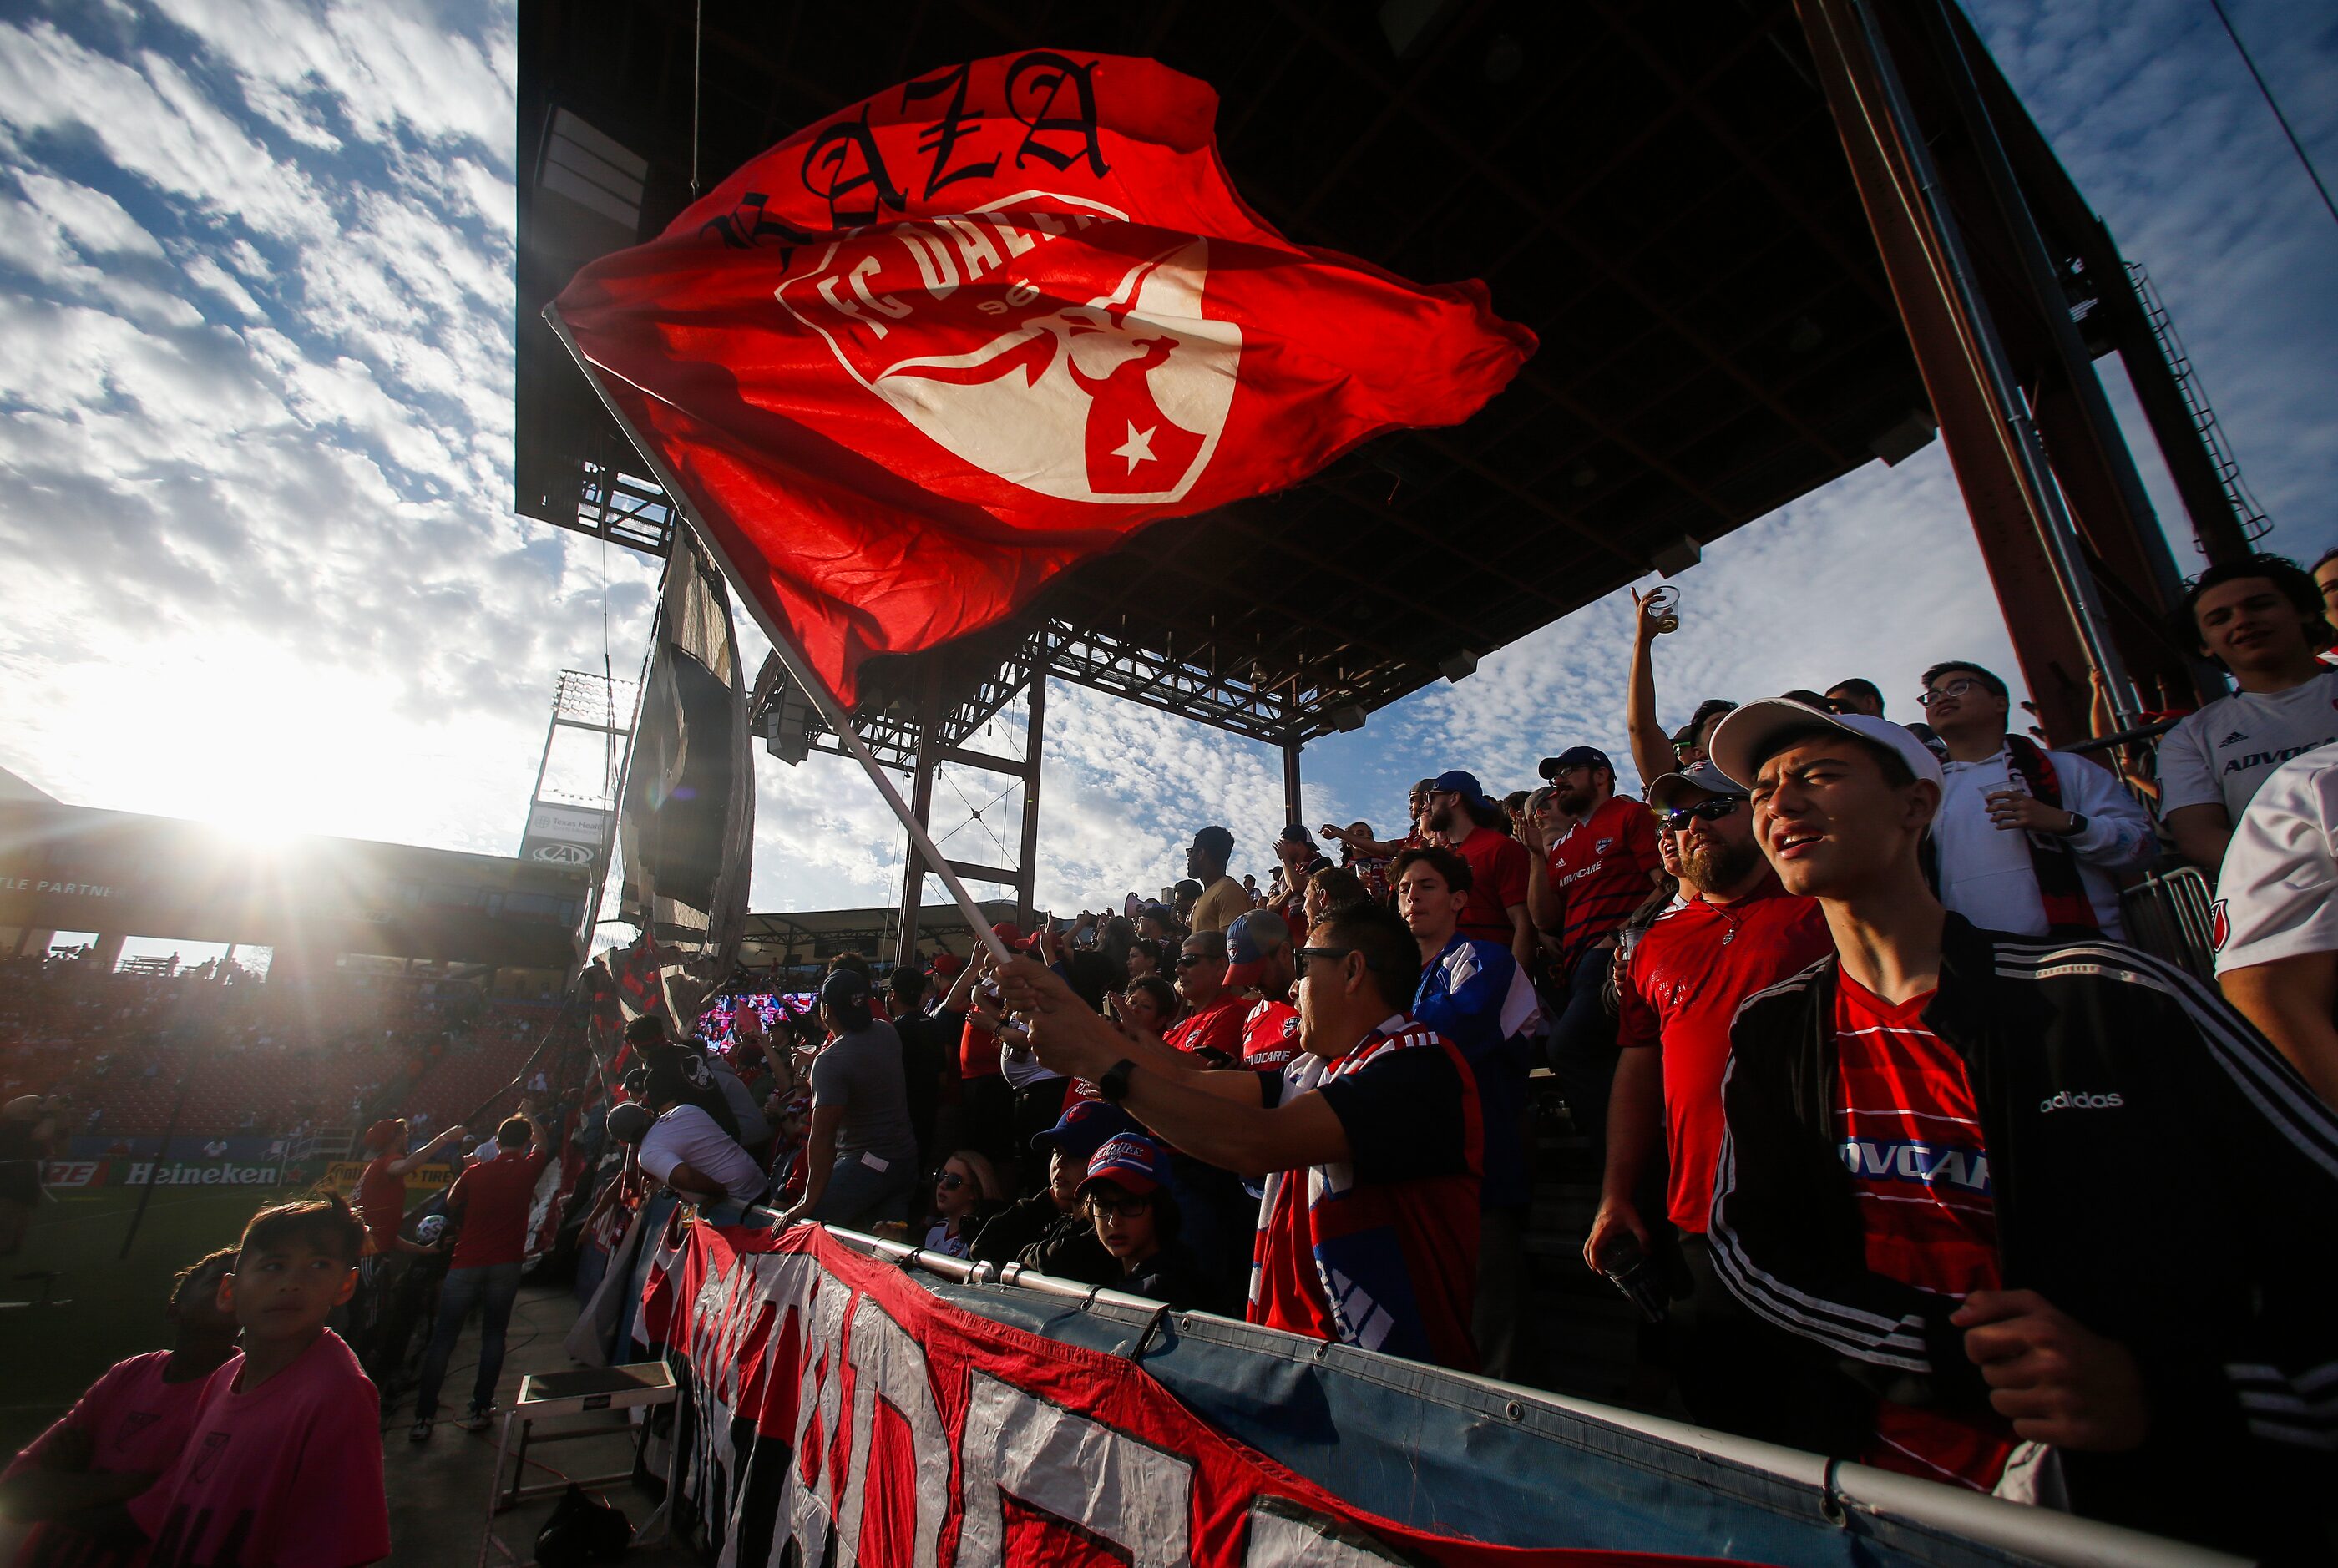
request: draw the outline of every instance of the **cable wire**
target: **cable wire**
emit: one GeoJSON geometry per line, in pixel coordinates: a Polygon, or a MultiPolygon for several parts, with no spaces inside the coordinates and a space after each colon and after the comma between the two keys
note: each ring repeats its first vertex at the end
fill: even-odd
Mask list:
{"type": "Polygon", "coordinates": [[[2298,160],[2308,175],[2334,222],[2338,222],[2338,208],[2302,142],[2283,112],[2220,0],[2210,0],[2211,6],[2250,74],[2263,99],[2278,123],[2298,160]]]}
{"type": "Polygon", "coordinates": [[[693,33],[693,132],[692,141],[691,189],[693,202],[701,193],[700,169],[700,149],[702,119],[702,74],[703,0],[697,0],[693,33]]]}

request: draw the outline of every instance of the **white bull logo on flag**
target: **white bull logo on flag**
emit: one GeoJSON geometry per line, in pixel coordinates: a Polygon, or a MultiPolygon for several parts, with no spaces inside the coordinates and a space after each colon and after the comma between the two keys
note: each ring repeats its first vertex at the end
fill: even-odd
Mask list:
{"type": "Polygon", "coordinates": [[[780,284],[777,299],[826,339],[840,363],[861,385],[955,456],[995,477],[1053,498],[1095,503],[1159,504],[1179,501],[1204,472],[1225,426],[1238,377],[1243,335],[1234,324],[1203,316],[1210,250],[1206,240],[1190,237],[1142,259],[1083,240],[1048,246],[1045,268],[1007,265],[1084,220],[990,213],[883,229],[830,245],[812,270],[780,284]],[[949,352],[978,331],[974,348],[949,352]]]}

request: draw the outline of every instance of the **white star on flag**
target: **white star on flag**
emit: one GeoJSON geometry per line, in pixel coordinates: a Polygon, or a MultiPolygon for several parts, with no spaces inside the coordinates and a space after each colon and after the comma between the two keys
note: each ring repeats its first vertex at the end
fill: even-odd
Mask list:
{"type": "Polygon", "coordinates": [[[1147,428],[1140,433],[1131,421],[1127,426],[1127,437],[1122,446],[1113,449],[1112,455],[1124,456],[1127,461],[1128,472],[1132,473],[1138,463],[1154,461],[1154,456],[1150,447],[1150,441],[1157,426],[1147,428]]]}

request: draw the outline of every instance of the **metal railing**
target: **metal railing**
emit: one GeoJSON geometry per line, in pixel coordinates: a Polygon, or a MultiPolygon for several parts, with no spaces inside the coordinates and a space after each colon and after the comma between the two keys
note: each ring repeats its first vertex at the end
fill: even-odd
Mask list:
{"type": "MultiPolygon", "coordinates": [[[[1504,1411],[1506,1425],[1530,1422],[1537,1411],[1563,1423],[1591,1421],[1694,1456],[1758,1472],[1777,1486],[1812,1498],[1819,1514],[1839,1520],[1847,1515],[1900,1521],[2050,1568],[2218,1568],[2241,1560],[2200,1547],[1661,1417],[1311,1339],[1205,1312],[1174,1310],[1154,1300],[1052,1277],[1016,1265],[983,1264],[828,1226],[830,1238],[864,1255],[961,1284],[1003,1286],[1058,1299],[1127,1330],[1136,1348],[1150,1343],[1163,1317],[1174,1317],[1182,1336],[1287,1359],[1370,1372],[1377,1367],[1400,1371],[1402,1385],[1440,1403],[1504,1411]]],[[[777,1218],[760,1208],[746,1216],[750,1225],[777,1218]]],[[[1143,1363],[1158,1377],[1167,1370],[1155,1357],[1143,1363]]]]}

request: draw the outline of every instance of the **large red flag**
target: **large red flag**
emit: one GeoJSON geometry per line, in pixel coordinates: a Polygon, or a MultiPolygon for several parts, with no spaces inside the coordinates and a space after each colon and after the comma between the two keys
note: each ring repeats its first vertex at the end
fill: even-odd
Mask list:
{"type": "Polygon", "coordinates": [[[733,174],[650,243],[594,261],[571,282],[554,308],[604,390],[682,489],[743,581],[845,701],[866,656],[925,649],[1007,616],[1055,574],[1146,524],[1286,487],[1375,433],[1462,421],[1500,389],[1536,345],[1531,332],[1493,316],[1481,283],[1421,287],[1353,258],[1290,243],[1243,203],[1215,153],[1212,89],[1147,59],[1036,52],[984,59],[888,90],[791,137],[733,174]]]}

